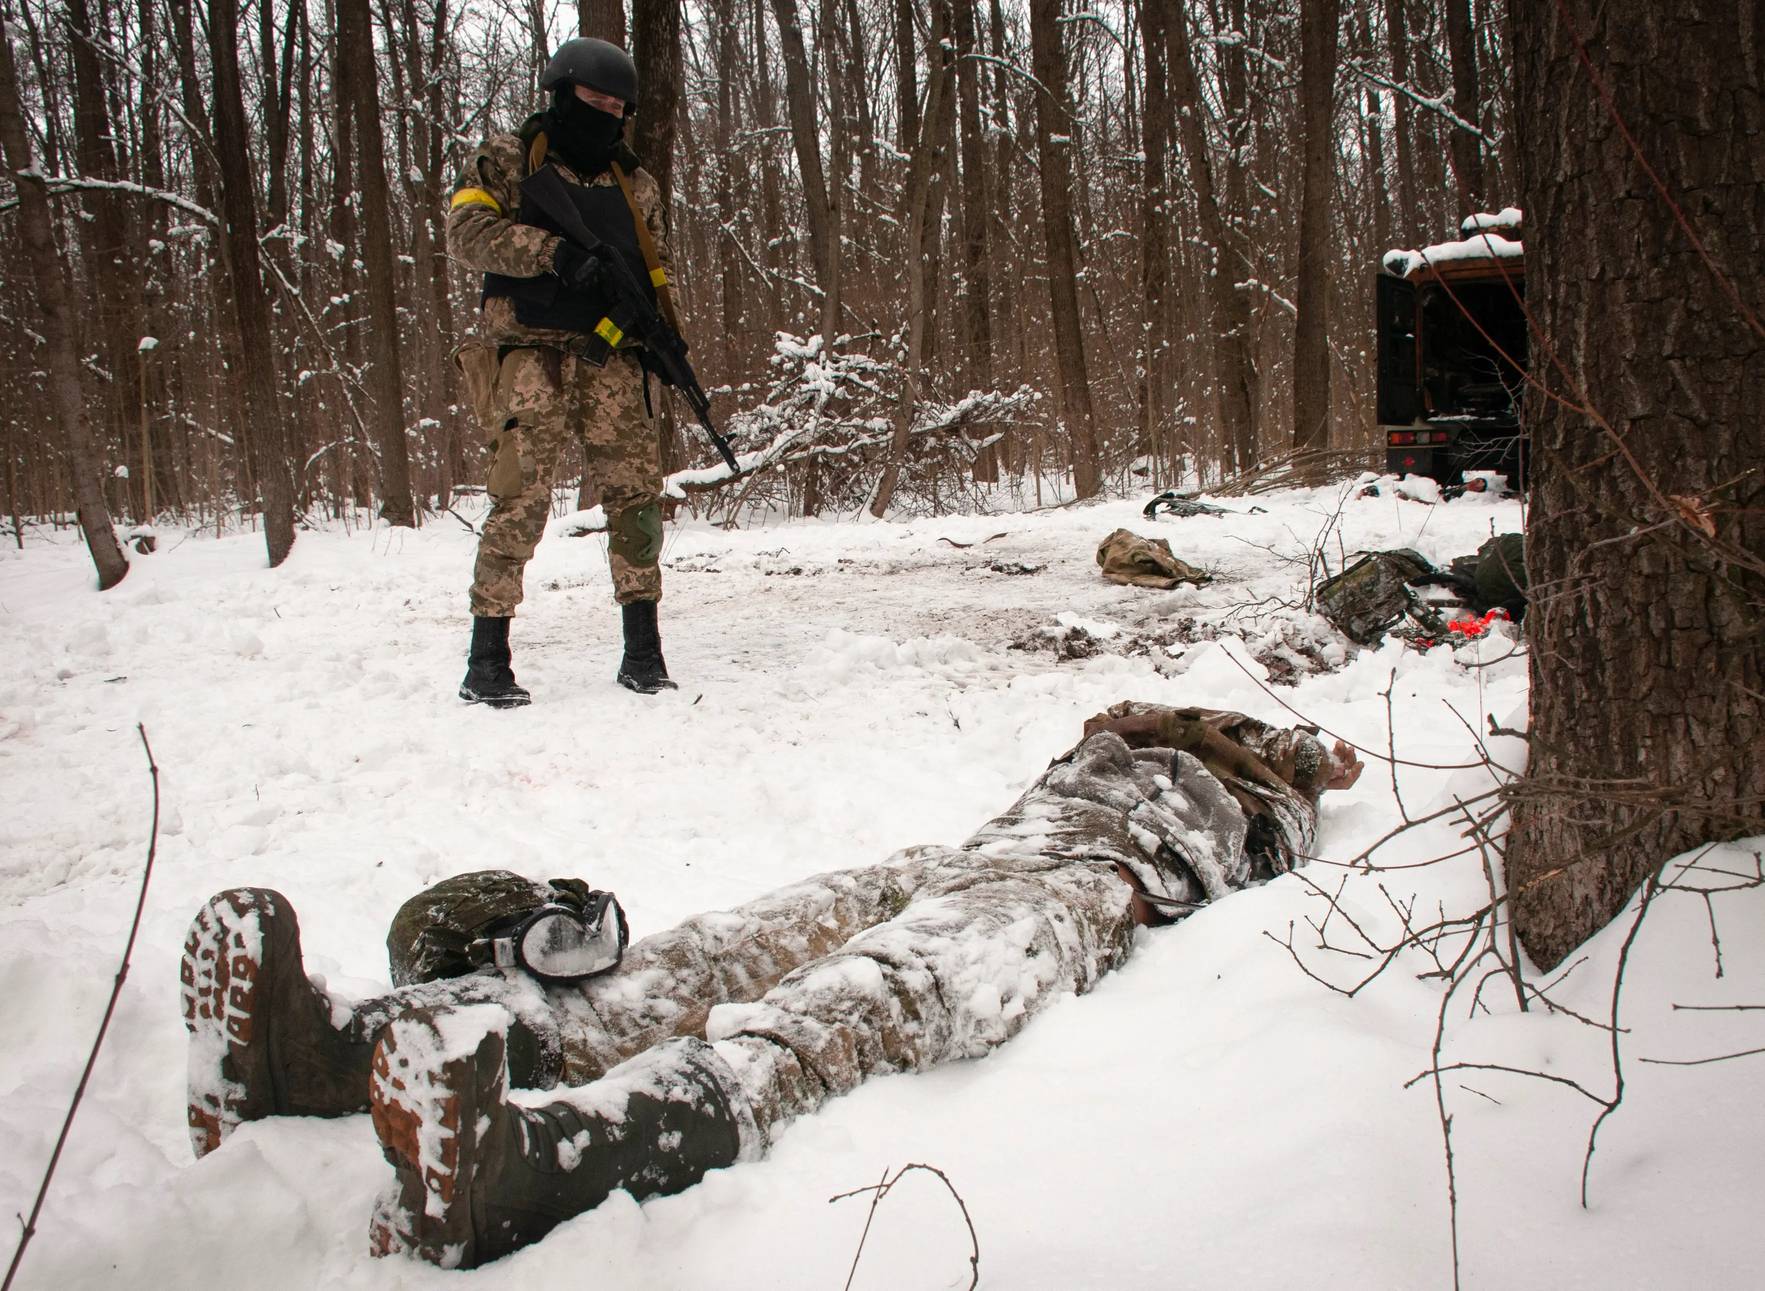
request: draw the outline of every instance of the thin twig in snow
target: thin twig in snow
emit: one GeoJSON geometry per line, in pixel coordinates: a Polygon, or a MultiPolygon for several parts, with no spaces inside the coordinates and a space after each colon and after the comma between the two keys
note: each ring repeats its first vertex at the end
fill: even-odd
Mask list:
{"type": "Polygon", "coordinates": [[[971,1275],[968,1291],[974,1291],[979,1282],[979,1257],[978,1238],[964,1200],[946,1174],[937,1167],[920,1163],[911,1163],[901,1168],[891,1179],[884,1170],[884,1179],[877,1184],[829,1197],[831,1203],[868,1192],[873,1193],[871,1206],[845,1286],[849,1291],[878,1205],[883,1198],[909,1172],[920,1170],[936,1175],[956,1201],[968,1229],[971,1243],[970,1265],[971,1275]]]}
{"type": "Polygon", "coordinates": [[[21,1237],[0,1290],[10,1291],[26,1249],[34,1233],[47,1193],[96,1062],[128,973],[132,953],[140,927],[156,853],[160,808],[159,773],[144,726],[138,723],[137,731],[147,758],[153,799],[149,846],[136,906],[121,961],[103,1017],[47,1166],[28,1219],[24,1220],[21,1237]]]}

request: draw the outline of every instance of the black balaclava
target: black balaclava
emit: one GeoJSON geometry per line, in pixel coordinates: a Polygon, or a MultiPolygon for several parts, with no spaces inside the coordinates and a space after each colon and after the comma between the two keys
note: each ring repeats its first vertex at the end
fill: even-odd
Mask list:
{"type": "Polygon", "coordinates": [[[544,115],[548,149],[558,154],[572,169],[585,178],[606,170],[622,140],[623,118],[602,111],[576,97],[573,86],[567,81],[554,87],[552,108],[544,115]]]}

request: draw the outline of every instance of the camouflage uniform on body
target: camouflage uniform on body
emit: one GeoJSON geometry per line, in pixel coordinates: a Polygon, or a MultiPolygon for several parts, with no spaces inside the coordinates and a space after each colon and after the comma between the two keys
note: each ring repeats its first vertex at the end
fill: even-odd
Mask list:
{"type": "MultiPolygon", "coordinates": [[[[373,1221],[375,1250],[411,1249],[437,1262],[492,1260],[625,1186],[640,1196],[681,1190],[712,1168],[763,1154],[781,1125],[880,1072],[917,1070],[987,1052],[1062,993],[1086,991],[1132,951],[1134,924],[1149,921],[1147,905],[1171,918],[1290,868],[1309,852],[1318,794],[1342,767],[1307,730],[1280,730],[1232,713],[1121,704],[1087,723],[1085,740],[1053,765],[1010,807],[957,847],[912,847],[873,867],[818,875],[726,912],[701,915],[630,945],[617,971],[567,987],[540,988],[522,973],[490,970],[407,988],[355,1008],[385,1018],[370,1083],[376,1126],[400,1180],[373,1221]],[[505,1099],[508,1083],[550,1084],[563,1084],[553,1103],[516,1108],[505,1099]],[[503,1009],[478,1009],[502,988],[510,995],[503,1009]],[[434,1161],[436,1135],[452,1144],[434,1161]]],[[[493,871],[451,880],[406,904],[388,941],[395,964],[422,960],[421,941],[454,945],[501,900],[532,903],[525,879],[493,871]]]]}
{"type": "MultiPolygon", "coordinates": [[[[523,326],[509,297],[491,296],[482,302],[482,350],[462,349],[462,369],[488,437],[491,510],[483,527],[471,591],[472,613],[484,617],[512,617],[523,596],[523,571],[545,529],[558,464],[573,444],[582,443],[601,487],[609,534],[609,563],[618,603],[660,599],[661,485],[657,435],[645,408],[642,373],[631,348],[617,350],[602,367],[581,356],[590,349],[580,333],[523,326]]],[[[549,163],[570,183],[616,187],[611,171],[582,180],[560,159],[512,134],[494,136],[469,158],[458,177],[447,226],[450,257],[475,269],[523,279],[551,273],[559,236],[516,221],[522,181],[538,164],[549,163]]],[[[630,177],[632,195],[666,269],[668,254],[662,228],[660,192],[652,177],[640,167],[630,177]]]]}

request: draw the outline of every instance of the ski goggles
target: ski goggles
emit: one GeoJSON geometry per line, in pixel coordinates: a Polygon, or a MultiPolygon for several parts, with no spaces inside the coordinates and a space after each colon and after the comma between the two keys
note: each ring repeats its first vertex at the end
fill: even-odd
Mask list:
{"type": "Polygon", "coordinates": [[[612,893],[593,889],[582,906],[551,902],[524,914],[468,947],[468,953],[478,962],[502,968],[518,968],[546,983],[571,983],[598,976],[618,966],[629,937],[625,914],[612,893]]]}

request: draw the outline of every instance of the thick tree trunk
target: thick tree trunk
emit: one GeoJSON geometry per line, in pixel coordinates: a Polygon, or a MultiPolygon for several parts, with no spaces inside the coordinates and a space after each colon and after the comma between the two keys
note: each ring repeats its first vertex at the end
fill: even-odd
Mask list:
{"type": "Polygon", "coordinates": [[[22,242],[33,275],[52,402],[73,477],[77,517],[97,572],[100,591],[120,583],[129,567],[115,536],[96,459],[81,386],[79,361],[67,308],[69,286],[50,233],[54,223],[43,178],[32,158],[12,53],[10,20],[0,11],[0,148],[17,192],[18,210],[11,223],[22,242]]]}
{"type": "MultiPolygon", "coordinates": [[[[102,191],[85,193],[80,201],[86,216],[78,222],[80,251],[90,297],[87,342],[100,372],[101,443],[127,447],[138,412],[135,390],[136,346],[142,332],[139,315],[140,290],[138,256],[131,242],[129,214],[119,193],[102,191]]],[[[116,144],[117,129],[108,103],[102,65],[95,44],[101,33],[94,28],[86,0],[66,0],[67,43],[74,76],[74,135],[77,164],[82,176],[107,183],[122,179],[116,144]]],[[[140,480],[131,479],[120,490],[138,516],[141,511],[140,480]]]]}
{"type": "Polygon", "coordinates": [[[714,21],[717,25],[716,68],[717,92],[715,195],[719,227],[716,240],[724,360],[732,372],[747,361],[750,348],[744,324],[742,273],[738,260],[736,230],[738,226],[734,170],[737,164],[733,140],[737,107],[736,78],[739,61],[738,22],[735,0],[715,0],[714,21]]]}
{"type": "MultiPolygon", "coordinates": [[[[847,96],[843,62],[838,51],[838,24],[834,0],[816,0],[815,34],[821,83],[825,86],[827,110],[825,129],[828,141],[828,172],[826,194],[834,255],[838,258],[850,225],[847,219],[851,138],[846,118],[847,96]]],[[[842,299],[849,289],[842,266],[838,264],[842,299]]],[[[830,346],[834,335],[839,329],[835,319],[832,331],[824,331],[824,338],[830,346]]]]}
{"type": "Polygon", "coordinates": [[[624,0],[577,0],[580,35],[599,38],[624,47],[628,41],[624,0]]]}
{"type": "Polygon", "coordinates": [[[353,112],[359,149],[357,171],[363,230],[362,246],[369,312],[366,334],[369,365],[365,383],[372,396],[373,425],[378,452],[382,518],[396,526],[414,527],[417,521],[411,490],[397,306],[398,286],[377,88],[372,21],[367,0],[338,0],[338,39],[340,56],[351,60],[350,88],[354,97],[347,109],[353,112]]]}
{"type": "MultiPolygon", "coordinates": [[[[1373,208],[1373,250],[1375,259],[1391,247],[1390,193],[1386,181],[1382,96],[1369,84],[1365,90],[1366,180],[1369,198],[1373,208]]],[[[1355,0],[1358,54],[1370,62],[1375,60],[1376,51],[1371,30],[1370,11],[1372,0],[1355,0]]]]}
{"type": "Polygon", "coordinates": [[[877,190],[876,124],[869,84],[865,32],[857,7],[857,0],[844,0],[842,32],[846,48],[844,82],[856,131],[854,139],[859,170],[859,190],[867,195],[877,190]]]}
{"type": "Polygon", "coordinates": [[[280,63],[277,58],[274,5],[266,2],[259,5],[259,40],[261,67],[260,79],[265,142],[267,153],[267,193],[266,220],[270,229],[280,228],[288,214],[287,160],[292,106],[291,81],[294,60],[294,44],[298,30],[299,6],[288,4],[285,18],[286,30],[280,63]]]}
{"type": "MultiPolygon", "coordinates": [[[[990,192],[981,125],[979,68],[973,57],[977,50],[976,0],[955,0],[953,15],[957,54],[958,110],[960,129],[960,233],[963,254],[962,301],[963,369],[971,389],[990,389],[993,383],[990,264],[988,254],[988,201],[990,192]]],[[[978,454],[972,471],[977,481],[992,482],[998,479],[998,456],[990,444],[978,454]]]]}
{"type": "MultiPolygon", "coordinates": [[[[680,0],[633,0],[631,39],[633,57],[639,72],[641,108],[632,126],[633,146],[647,169],[656,180],[661,194],[664,227],[672,240],[676,119],[681,97],[680,0]]],[[[669,401],[662,399],[655,422],[662,471],[666,474],[682,465],[683,451],[669,401]]]]}
{"type": "MultiPolygon", "coordinates": [[[[1454,113],[1465,122],[1478,126],[1481,118],[1481,101],[1470,0],[1444,0],[1444,15],[1451,61],[1454,113]]],[[[1480,139],[1462,128],[1452,129],[1450,147],[1457,199],[1461,215],[1468,215],[1481,210],[1485,194],[1480,139]]]]}
{"type": "Polygon", "coordinates": [[[1292,446],[1297,449],[1327,447],[1331,444],[1330,361],[1328,342],[1328,282],[1333,250],[1331,242],[1331,211],[1334,186],[1333,110],[1340,0],[1301,0],[1301,78],[1300,87],[1303,164],[1299,218],[1294,349],[1292,446]]]}
{"type": "Polygon", "coordinates": [[[239,345],[240,370],[235,374],[249,425],[239,429],[254,442],[269,564],[274,568],[285,560],[294,542],[292,488],[286,452],[287,437],[271,345],[270,306],[262,283],[255,202],[247,143],[247,125],[239,81],[236,0],[210,0],[207,30],[214,86],[215,130],[223,224],[222,247],[228,269],[239,345]]]}
{"type": "MultiPolygon", "coordinates": [[[[758,130],[768,138],[777,125],[777,97],[774,86],[770,57],[761,56],[754,67],[755,87],[754,113],[758,130]]],[[[783,196],[779,165],[763,164],[770,159],[768,155],[758,167],[760,191],[759,225],[766,230],[776,230],[782,227],[783,196]]],[[[766,0],[752,0],[750,9],[753,46],[763,51],[767,49],[765,14],[766,0]]],[[[762,262],[767,268],[776,270],[784,256],[783,238],[767,237],[762,244],[762,262]]],[[[784,38],[781,33],[780,48],[784,48],[784,38]]],[[[798,49],[802,45],[798,28],[798,49]]]]}
{"type": "Polygon", "coordinates": [[[1527,392],[1533,458],[1527,564],[1534,600],[1526,621],[1532,686],[1531,765],[1516,802],[1506,860],[1520,937],[1538,966],[1550,969],[1621,909],[1638,884],[1674,854],[1707,841],[1760,832],[1765,810],[1765,496],[1765,333],[1759,318],[1765,290],[1765,116],[1755,60],[1734,44],[1752,0],[1701,0],[1668,8],[1646,0],[1571,0],[1513,7],[1518,152],[1527,229],[1527,296],[1543,333],[1533,341],[1533,374],[1570,403],[1527,392]]]}
{"type": "Polygon", "coordinates": [[[418,436],[425,460],[432,464],[436,510],[447,509],[457,477],[448,442],[458,435],[451,414],[448,344],[454,334],[446,268],[443,122],[447,17],[446,0],[426,4],[429,26],[426,33],[415,0],[401,0],[407,74],[413,100],[422,104],[423,112],[411,114],[412,155],[404,186],[411,228],[413,260],[407,289],[412,309],[416,365],[423,378],[413,393],[418,425],[433,433],[418,436]]]}
{"type": "Polygon", "coordinates": [[[631,38],[633,56],[638,68],[642,103],[633,128],[633,147],[656,180],[663,196],[665,227],[671,222],[674,147],[681,78],[680,49],[681,0],[634,0],[631,38]]]}
{"type": "Polygon", "coordinates": [[[916,69],[918,43],[913,12],[915,0],[894,0],[893,9],[895,59],[894,63],[897,106],[897,144],[902,153],[909,153],[920,136],[920,127],[916,69]]]}
{"type": "MultiPolygon", "coordinates": [[[[1416,184],[1413,151],[1412,103],[1406,95],[1396,92],[1393,96],[1393,129],[1397,168],[1397,212],[1394,233],[1407,246],[1417,244],[1416,184]]],[[[1387,40],[1393,79],[1401,85],[1407,85],[1410,77],[1409,42],[1404,0],[1384,0],[1387,40]]]]}
{"type": "MultiPolygon", "coordinates": [[[[921,246],[935,207],[930,187],[940,161],[939,142],[950,121],[954,67],[946,43],[946,8],[934,0],[934,18],[930,44],[926,110],[922,120],[923,136],[910,151],[911,158],[901,214],[908,247],[921,246]]],[[[929,260],[917,255],[907,264],[907,351],[902,385],[888,459],[871,501],[870,513],[878,519],[884,515],[896,489],[909,447],[912,423],[917,413],[928,341],[928,301],[932,273],[929,260]]]]}
{"type": "MultiPolygon", "coordinates": [[[[332,98],[336,108],[332,132],[330,203],[328,212],[330,241],[346,251],[332,259],[331,293],[349,304],[352,316],[357,310],[358,293],[364,289],[354,249],[358,247],[357,209],[350,199],[356,188],[356,130],[353,110],[356,59],[343,49],[341,41],[331,41],[332,98]]],[[[348,493],[347,505],[366,505],[366,499],[356,482],[361,476],[356,464],[367,449],[351,432],[343,436],[347,449],[336,449],[335,458],[339,471],[339,489],[348,493]],[[344,478],[345,467],[350,475],[347,483],[344,478]]],[[[334,352],[342,368],[359,369],[364,362],[362,329],[358,326],[343,327],[334,352]]],[[[347,425],[344,410],[355,408],[355,394],[342,370],[337,370],[331,383],[334,394],[329,404],[340,427],[347,425]]]]}
{"type": "MultiPolygon", "coordinates": [[[[142,378],[140,412],[145,472],[144,493],[149,493],[144,518],[151,524],[159,508],[183,510],[184,482],[175,467],[171,437],[155,433],[153,407],[156,395],[162,408],[166,403],[166,365],[162,349],[136,350],[142,378]],[[161,487],[154,489],[149,482],[156,480],[161,487]]],[[[170,267],[163,252],[152,253],[142,268],[141,322],[145,334],[160,340],[169,337],[175,328],[165,308],[170,267]]],[[[163,190],[166,186],[161,104],[156,96],[149,96],[139,107],[140,125],[139,170],[142,182],[150,189],[163,190]]],[[[142,0],[139,6],[140,62],[144,82],[157,87],[163,86],[159,73],[161,53],[155,0],[142,0]]],[[[150,253],[154,242],[164,243],[168,226],[167,207],[156,202],[143,214],[150,253]]]]}
{"type": "Polygon", "coordinates": [[[1069,108],[1067,64],[1060,21],[1061,0],[1030,0],[1032,71],[1043,90],[1036,97],[1036,141],[1048,262],[1053,338],[1062,417],[1071,444],[1076,494],[1080,499],[1095,496],[1101,489],[1099,449],[1081,329],[1077,285],[1077,250],[1071,202],[1073,186],[1072,156],[1077,124],[1069,108]]]}
{"type": "MultiPolygon", "coordinates": [[[[992,59],[990,79],[983,82],[988,88],[992,139],[987,155],[988,211],[988,245],[990,258],[1004,263],[1018,244],[1020,229],[1013,163],[1016,157],[1007,72],[1001,64],[1005,56],[1003,19],[998,0],[987,0],[987,45],[992,59]]],[[[1018,345],[1022,291],[1003,291],[993,315],[992,349],[995,378],[1000,379],[1018,345]]],[[[1002,470],[1014,473],[1022,455],[1022,440],[1017,431],[1007,428],[997,448],[988,450],[997,453],[1002,470]]],[[[1023,379],[1020,365],[1014,379],[1023,379]]],[[[977,29],[977,46],[982,34],[977,29]]]]}
{"type": "Polygon", "coordinates": [[[1145,56],[1144,110],[1142,120],[1143,183],[1140,279],[1143,313],[1138,400],[1140,417],[1137,457],[1154,453],[1163,439],[1171,392],[1167,297],[1169,274],[1169,243],[1167,231],[1172,215],[1167,157],[1174,129],[1169,92],[1166,24],[1172,19],[1158,3],[1140,5],[1140,25],[1145,56]]]}
{"type": "Polygon", "coordinates": [[[787,98],[792,138],[798,162],[818,283],[822,291],[821,328],[824,343],[830,346],[838,332],[841,257],[836,209],[830,199],[822,165],[815,107],[815,88],[811,80],[796,0],[771,0],[784,56],[787,98]]]}
{"type": "Polygon", "coordinates": [[[1247,470],[1255,463],[1259,441],[1250,317],[1244,294],[1236,285],[1243,268],[1234,255],[1215,184],[1203,123],[1206,111],[1197,76],[1185,16],[1173,12],[1167,25],[1170,79],[1178,130],[1193,187],[1208,261],[1205,267],[1210,310],[1209,329],[1214,358],[1223,460],[1239,470],[1247,470]]]}

